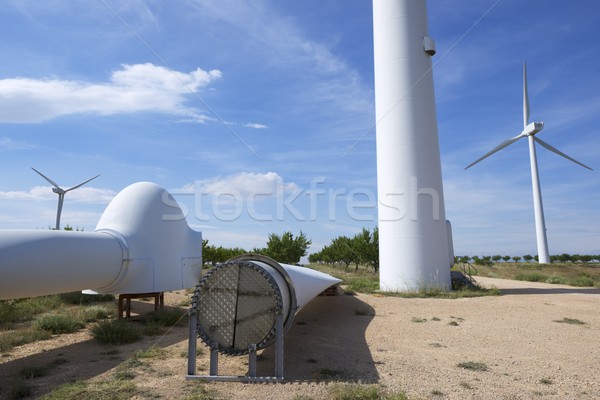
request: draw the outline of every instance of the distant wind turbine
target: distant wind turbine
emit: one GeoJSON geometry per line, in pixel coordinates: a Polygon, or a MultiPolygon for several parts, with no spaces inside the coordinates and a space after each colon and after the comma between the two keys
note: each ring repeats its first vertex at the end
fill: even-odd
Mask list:
{"type": "Polygon", "coordinates": [[[78,188],[98,177],[100,175],[97,175],[77,185],[65,190],[58,186],[54,181],[43,174],[34,168],[32,167],[33,170],[49,182],[53,186],[52,191],[58,195],[58,206],[57,211],[56,224],[55,229],[58,230],[60,229],[60,218],[62,210],[64,199],[65,194],[70,191],[78,188]]]}
{"type": "Polygon", "coordinates": [[[529,123],[530,111],[527,84],[526,65],[524,62],[523,71],[523,117],[524,129],[520,134],[503,142],[495,148],[467,166],[465,170],[524,137],[528,137],[529,145],[531,171],[535,217],[538,257],[539,263],[550,263],[542,201],[536,154],[535,142],[537,142],[542,146],[551,151],[587,169],[591,170],[593,169],[576,160],[547,143],[534,136],[544,128],[543,122],[535,122],[529,123]]]}

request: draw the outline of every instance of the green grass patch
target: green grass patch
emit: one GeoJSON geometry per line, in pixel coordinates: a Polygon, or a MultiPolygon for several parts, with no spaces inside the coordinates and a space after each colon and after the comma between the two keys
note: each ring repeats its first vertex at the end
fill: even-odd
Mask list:
{"type": "Polygon", "coordinates": [[[76,317],[70,315],[56,314],[45,314],[36,319],[34,325],[36,329],[48,331],[55,334],[73,333],[84,327],[84,323],[76,317]]]}
{"type": "Polygon", "coordinates": [[[45,313],[58,308],[63,304],[59,296],[56,295],[52,296],[45,296],[13,300],[8,300],[0,301],[0,328],[5,327],[10,327],[10,324],[17,322],[32,321],[37,315],[45,313]]]}
{"type": "Polygon", "coordinates": [[[79,400],[83,398],[87,399],[104,400],[127,400],[141,393],[134,383],[129,380],[119,380],[115,380],[96,382],[90,382],[80,381],[64,384],[41,398],[44,400],[79,400]]]}
{"type": "Polygon", "coordinates": [[[492,266],[477,266],[477,275],[481,276],[497,278],[518,280],[517,275],[524,274],[520,277],[525,278],[534,272],[533,276],[537,274],[543,275],[547,278],[538,282],[558,283],[562,283],[574,286],[587,287],[595,286],[600,287],[600,264],[568,263],[539,264],[535,262],[530,263],[496,263],[492,266]]]}
{"type": "Polygon", "coordinates": [[[376,385],[352,384],[339,384],[331,387],[325,399],[328,400],[407,400],[408,398],[404,393],[398,392],[385,392],[380,386],[376,385]]]}
{"type": "Polygon", "coordinates": [[[155,325],[163,327],[182,326],[187,323],[187,310],[171,307],[164,307],[160,309],[147,314],[145,318],[145,323],[149,325],[155,325]]]}
{"type": "Polygon", "coordinates": [[[562,277],[557,275],[551,275],[553,276],[549,276],[546,280],[546,283],[555,284],[565,284],[567,283],[565,278],[562,277]]]}
{"type": "Polygon", "coordinates": [[[518,273],[515,277],[516,280],[534,282],[546,282],[549,278],[549,276],[538,272],[520,272],[522,273],[518,273]]]}
{"type": "Polygon", "coordinates": [[[495,288],[488,289],[475,286],[475,289],[464,288],[460,290],[453,291],[449,291],[438,288],[430,288],[407,292],[378,292],[382,295],[405,298],[430,298],[453,299],[478,297],[487,296],[495,296],[499,295],[499,290],[495,288]]]}
{"type": "Polygon", "coordinates": [[[569,281],[569,285],[579,287],[591,287],[595,286],[596,283],[594,279],[589,276],[583,275],[569,281]]]}
{"type": "Polygon", "coordinates": [[[113,314],[113,310],[107,308],[107,307],[99,305],[93,305],[89,306],[86,306],[79,309],[77,313],[78,318],[82,321],[87,323],[105,319],[109,318],[113,314]]]}
{"type": "Polygon", "coordinates": [[[3,352],[8,351],[17,346],[41,340],[51,339],[52,335],[49,331],[42,331],[32,328],[6,331],[0,332],[0,351],[3,352]]]}
{"type": "Polygon", "coordinates": [[[349,279],[348,280],[346,291],[352,293],[367,293],[367,294],[375,292],[379,289],[379,281],[369,278],[358,277],[349,279]]]}
{"type": "Polygon", "coordinates": [[[97,323],[91,327],[91,333],[95,340],[103,344],[110,345],[117,345],[131,343],[141,340],[142,336],[140,329],[128,321],[120,320],[105,320],[97,323]]]}
{"type": "Polygon", "coordinates": [[[134,357],[145,359],[166,359],[168,354],[167,350],[156,346],[154,346],[147,349],[141,349],[134,352],[134,357]]]}

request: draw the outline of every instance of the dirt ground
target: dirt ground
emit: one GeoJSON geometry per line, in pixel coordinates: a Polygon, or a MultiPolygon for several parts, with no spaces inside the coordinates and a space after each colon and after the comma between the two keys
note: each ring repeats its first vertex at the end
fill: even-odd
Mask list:
{"type": "MultiPolygon", "coordinates": [[[[47,375],[29,381],[35,399],[63,383],[78,380],[100,381],[114,379],[116,371],[122,370],[136,350],[157,347],[165,349],[160,355],[129,366],[133,381],[141,390],[138,398],[181,399],[196,393],[202,385],[219,398],[276,399],[324,398],[334,384],[359,382],[378,385],[388,391],[402,391],[412,399],[532,399],[600,399],[600,290],[487,278],[476,278],[482,285],[501,289],[501,296],[458,299],[408,299],[370,295],[346,296],[320,296],[300,311],[285,338],[285,383],[254,384],[219,382],[186,381],[188,334],[188,326],[174,328],[162,336],[148,337],[137,343],[115,347],[96,344],[87,330],[18,347],[0,357],[0,398],[7,398],[20,370],[30,366],[52,366],[47,375]],[[476,369],[465,369],[458,364],[473,362],[476,369]],[[578,319],[586,324],[564,323],[578,319]]],[[[220,356],[219,374],[244,375],[247,371],[247,357],[230,357],[220,356]]],[[[274,350],[272,346],[259,354],[258,374],[272,374],[274,370],[274,350]]],[[[197,357],[199,375],[208,371],[208,351],[197,357]]],[[[180,304],[186,293],[166,293],[166,304],[180,304]]],[[[148,312],[151,304],[133,301],[134,312],[148,312]]]]}

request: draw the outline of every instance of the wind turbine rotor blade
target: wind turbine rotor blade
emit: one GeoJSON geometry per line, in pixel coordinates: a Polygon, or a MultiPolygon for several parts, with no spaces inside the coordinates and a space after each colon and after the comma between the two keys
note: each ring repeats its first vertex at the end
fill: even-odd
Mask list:
{"type": "Polygon", "coordinates": [[[527,80],[526,63],[524,63],[523,68],[523,118],[524,128],[528,126],[530,114],[530,108],[528,95],[527,80]]]}
{"type": "Polygon", "coordinates": [[[97,175],[81,183],[66,190],[65,189],[65,193],[69,191],[73,190],[82,186],[87,183],[101,175],[97,175]]]}
{"type": "Polygon", "coordinates": [[[523,137],[522,135],[517,135],[519,136],[514,137],[503,142],[499,145],[475,161],[464,168],[465,170],[476,164],[486,158],[499,151],[513,143],[523,137]]]}
{"type": "Polygon", "coordinates": [[[538,138],[534,136],[534,140],[547,149],[571,161],[587,169],[592,170],[594,170],[593,169],[586,165],[576,160],[557,149],[549,144],[538,138]]]}
{"type": "Polygon", "coordinates": [[[33,170],[41,176],[57,189],[61,189],[60,188],[54,181],[43,174],[39,171],[32,167],[31,166],[32,170],[33,170]]]}

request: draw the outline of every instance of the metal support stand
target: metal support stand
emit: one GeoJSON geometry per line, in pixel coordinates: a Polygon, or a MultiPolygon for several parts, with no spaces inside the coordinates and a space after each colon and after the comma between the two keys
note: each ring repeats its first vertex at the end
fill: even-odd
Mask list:
{"type": "Polygon", "coordinates": [[[188,353],[188,368],[186,380],[230,381],[251,382],[282,382],[284,379],[284,340],[283,342],[284,330],[283,315],[278,313],[276,317],[275,340],[275,376],[257,376],[257,363],[256,344],[250,344],[248,350],[249,350],[248,373],[246,376],[234,376],[218,375],[218,342],[214,341],[210,343],[210,360],[209,375],[196,375],[196,368],[197,324],[197,313],[193,307],[189,314],[190,319],[188,353]]]}

